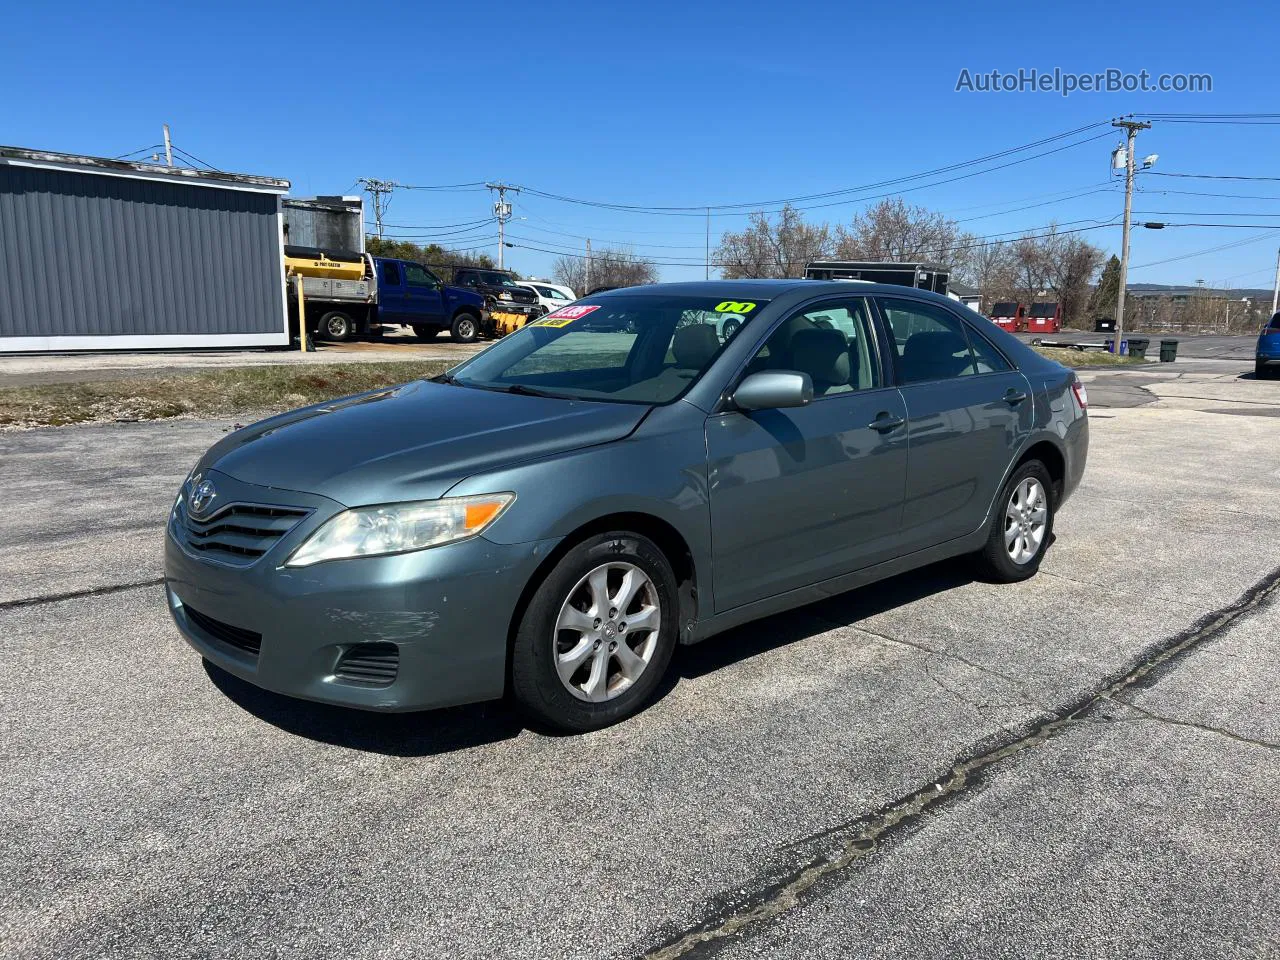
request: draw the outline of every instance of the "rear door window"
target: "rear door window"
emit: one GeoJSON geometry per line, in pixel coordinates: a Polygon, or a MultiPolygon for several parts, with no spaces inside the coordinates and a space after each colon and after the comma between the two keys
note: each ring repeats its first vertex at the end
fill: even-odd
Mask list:
{"type": "Polygon", "coordinates": [[[894,342],[899,376],[904,384],[950,379],[976,374],[977,370],[963,322],[948,310],[927,302],[883,297],[878,302],[887,322],[888,331],[894,342]]]}
{"type": "Polygon", "coordinates": [[[401,286],[400,266],[398,263],[387,261],[382,261],[379,265],[380,276],[379,277],[380,283],[385,286],[397,287],[401,286]]]}

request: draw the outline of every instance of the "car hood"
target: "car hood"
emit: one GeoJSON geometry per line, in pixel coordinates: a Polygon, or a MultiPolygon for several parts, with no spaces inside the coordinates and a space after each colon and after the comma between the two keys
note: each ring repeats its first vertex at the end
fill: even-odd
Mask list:
{"type": "Polygon", "coordinates": [[[482,285],[478,288],[485,293],[499,299],[505,294],[509,295],[511,302],[534,304],[538,302],[537,295],[532,291],[525,288],[516,288],[504,286],[482,285]]]}
{"type": "Polygon", "coordinates": [[[323,495],[349,506],[438,498],[463,478],[501,466],[624,438],[636,428],[648,410],[647,406],[525,396],[417,380],[397,388],[360,395],[287,413],[244,428],[219,441],[201,460],[200,469],[213,468],[245,483],[323,495]]]}

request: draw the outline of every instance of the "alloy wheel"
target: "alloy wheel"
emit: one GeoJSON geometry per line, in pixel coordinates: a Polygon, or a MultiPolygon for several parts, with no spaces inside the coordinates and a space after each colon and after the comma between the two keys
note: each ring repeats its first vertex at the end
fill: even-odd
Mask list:
{"type": "Polygon", "coordinates": [[[1015,564],[1023,565],[1029,562],[1037,555],[1047,530],[1048,510],[1047,496],[1043,485],[1034,477],[1027,477],[1016,486],[1008,502],[1005,519],[1004,542],[1009,556],[1015,564]]]}
{"type": "Polygon", "coordinates": [[[592,702],[608,701],[620,696],[638,680],[650,663],[657,648],[661,626],[661,611],[657,586],[641,568],[629,562],[617,561],[597,566],[578,581],[565,599],[556,622],[553,648],[556,672],[565,688],[576,698],[592,702]]]}

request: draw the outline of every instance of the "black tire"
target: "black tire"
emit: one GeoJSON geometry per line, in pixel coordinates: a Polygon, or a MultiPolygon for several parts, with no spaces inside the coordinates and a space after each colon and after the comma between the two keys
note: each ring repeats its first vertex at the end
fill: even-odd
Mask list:
{"type": "Polygon", "coordinates": [[[451,326],[451,337],[455,342],[464,343],[471,343],[478,339],[480,331],[480,320],[475,314],[468,312],[460,312],[453,319],[451,326]]]}
{"type": "Polygon", "coordinates": [[[350,315],[342,311],[335,310],[327,312],[321,316],[318,326],[318,333],[324,339],[335,342],[345,342],[350,340],[354,337],[356,330],[356,323],[350,315]]]}
{"type": "Polygon", "coordinates": [[[1270,378],[1270,371],[1267,364],[1260,361],[1255,361],[1255,379],[1261,380],[1270,378]]]}
{"type": "Polygon", "coordinates": [[[438,327],[431,326],[420,324],[412,325],[412,331],[417,339],[424,342],[429,342],[434,341],[440,331],[438,327]]]}
{"type": "Polygon", "coordinates": [[[1045,465],[1040,460],[1029,460],[1015,469],[1002,488],[996,500],[987,541],[979,554],[983,566],[991,581],[1007,583],[1022,581],[1035,575],[1053,538],[1053,526],[1056,507],[1053,482],[1045,465]],[[1010,502],[1027,480],[1035,481],[1043,492],[1045,512],[1041,539],[1036,549],[1028,558],[1018,563],[1011,554],[1011,547],[1006,545],[1006,531],[1011,529],[1010,502]]]}
{"type": "Polygon", "coordinates": [[[722,331],[723,341],[727,343],[739,330],[741,326],[741,321],[734,319],[730,319],[725,321],[722,327],[722,331]]]}
{"type": "MultiPolygon", "coordinates": [[[[668,667],[676,643],[679,624],[677,583],[671,565],[660,549],[646,537],[628,531],[614,531],[590,537],[569,550],[536,588],[516,630],[512,653],[512,692],[519,707],[536,722],[564,731],[583,732],[608,726],[636,713],[648,701],[668,667]],[[574,630],[556,631],[559,615],[587,576],[605,564],[628,564],[642,571],[656,593],[659,624],[647,665],[632,682],[610,699],[594,702],[576,696],[561,679],[556,666],[557,655],[572,647],[574,630]]],[[[593,649],[604,643],[627,643],[626,637],[632,638],[631,652],[642,650],[650,635],[645,631],[626,634],[625,609],[607,620],[606,627],[620,623],[623,633],[602,632],[593,649]]],[[[604,658],[609,678],[622,683],[621,664],[606,652],[604,658]]],[[[581,668],[589,673],[595,654],[587,654],[581,668]]],[[[635,611],[641,595],[628,609],[635,611]]],[[[592,642],[584,632],[580,642],[592,642]]]]}

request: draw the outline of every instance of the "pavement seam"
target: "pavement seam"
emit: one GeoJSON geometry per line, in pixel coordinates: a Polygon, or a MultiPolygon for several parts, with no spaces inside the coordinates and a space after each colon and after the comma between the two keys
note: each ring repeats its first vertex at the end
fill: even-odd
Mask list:
{"type": "Polygon", "coordinates": [[[107,595],[124,591],[161,585],[165,583],[165,578],[161,577],[149,580],[87,589],[4,601],[0,601],[0,611],[47,604],[88,597],[107,595]]]}
{"type": "Polygon", "coordinates": [[[1193,729],[1221,736],[1245,744],[1280,751],[1280,742],[1262,740],[1245,736],[1219,727],[1188,720],[1181,720],[1149,710],[1117,696],[1107,698],[1117,704],[1140,714],[1139,720],[1148,720],[1175,726],[1193,729]]]}
{"type": "Polygon", "coordinates": [[[1200,645],[1223,634],[1232,625],[1270,602],[1280,591],[1280,568],[1276,568],[1252,585],[1237,600],[1202,616],[1191,626],[1149,646],[1125,672],[1104,679],[1097,687],[1052,713],[1022,737],[958,761],[931,782],[885,804],[877,810],[821,832],[822,837],[846,836],[836,856],[818,855],[783,878],[742,896],[726,910],[667,938],[660,946],[640,954],[641,960],[673,960],[688,956],[708,956],[742,931],[777,918],[800,904],[820,881],[861,865],[879,848],[880,842],[932,809],[975,787],[987,768],[1045,743],[1065,730],[1089,721],[1089,715],[1101,702],[1115,700],[1118,695],[1200,645]]]}

